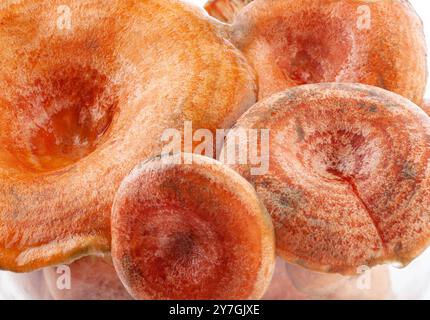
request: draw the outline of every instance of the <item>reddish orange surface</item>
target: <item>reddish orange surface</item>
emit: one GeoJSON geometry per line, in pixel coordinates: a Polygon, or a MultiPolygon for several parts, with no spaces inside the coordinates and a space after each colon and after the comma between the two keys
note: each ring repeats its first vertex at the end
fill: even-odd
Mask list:
{"type": "Polygon", "coordinates": [[[231,23],[243,7],[253,0],[209,0],[205,5],[205,10],[212,16],[216,18],[221,21],[231,23]]]}
{"type": "Polygon", "coordinates": [[[374,85],[400,94],[420,105],[423,99],[426,83],[426,48],[422,22],[408,1],[314,0],[255,0],[244,6],[249,1],[239,0],[216,0],[208,3],[206,7],[209,13],[213,16],[232,23],[231,38],[234,44],[242,50],[258,74],[259,98],[265,98],[274,93],[296,85],[325,82],[347,82],[374,85]]]}
{"type": "Polygon", "coordinates": [[[250,165],[231,165],[241,174],[254,184],[258,193],[274,220],[278,253],[288,261],[319,271],[355,274],[356,268],[364,265],[368,266],[395,261],[405,265],[420,254],[429,243],[430,231],[430,181],[429,166],[430,118],[417,106],[400,96],[375,87],[349,84],[320,84],[300,86],[277,94],[255,105],[239,119],[232,133],[243,128],[270,129],[270,167],[267,175],[250,175],[250,165]]]}
{"type": "Polygon", "coordinates": [[[269,216],[258,199],[252,187],[245,180],[232,170],[209,158],[195,157],[192,165],[168,164],[162,162],[167,158],[161,157],[150,161],[135,169],[122,183],[115,200],[112,219],[112,254],[115,266],[122,281],[135,298],[144,299],[253,299],[261,297],[270,281],[274,262],[274,240],[273,229],[269,216]]]}
{"type": "Polygon", "coordinates": [[[121,181],[137,163],[161,152],[165,144],[160,140],[166,128],[183,131],[184,121],[192,121],[193,130],[227,128],[256,100],[254,75],[241,53],[225,40],[219,27],[214,21],[188,4],[173,0],[64,0],[18,1],[5,0],[0,3],[0,107],[0,230],[0,268],[15,271],[29,271],[46,266],[67,263],[89,252],[108,252],[110,248],[110,212],[115,193],[121,181]],[[62,16],[56,12],[62,6],[68,6],[71,14],[71,29],[60,28],[57,23],[62,16]]]}

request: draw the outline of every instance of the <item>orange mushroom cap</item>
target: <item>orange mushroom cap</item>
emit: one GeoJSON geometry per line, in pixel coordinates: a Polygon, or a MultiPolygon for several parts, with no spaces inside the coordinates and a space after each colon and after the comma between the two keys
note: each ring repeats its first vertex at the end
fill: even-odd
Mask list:
{"type": "Polygon", "coordinates": [[[422,22],[408,1],[402,0],[384,0],[376,1],[354,0],[255,0],[249,3],[243,0],[213,0],[205,6],[209,14],[232,23],[231,30],[231,40],[243,52],[258,74],[259,99],[267,97],[274,93],[297,85],[324,82],[338,82],[361,83],[377,86],[397,93],[421,105],[424,94],[427,78],[426,46],[422,22]]]}
{"type": "Polygon", "coordinates": [[[121,181],[137,163],[162,151],[164,130],[173,128],[181,132],[185,121],[192,121],[195,130],[202,128],[212,130],[229,127],[255,100],[254,75],[239,52],[222,37],[222,31],[198,8],[173,0],[24,0],[2,2],[0,6],[0,58],[2,65],[0,72],[0,198],[0,269],[27,271],[46,266],[69,262],[81,256],[110,250],[110,212],[115,193],[121,181]]]}
{"type": "MultiPolygon", "coordinates": [[[[240,118],[230,134],[233,138],[238,130],[249,129],[270,129],[269,168],[266,174],[252,175],[252,164],[229,163],[230,165],[253,184],[274,221],[278,253],[288,261],[317,271],[356,274],[357,268],[390,262],[396,262],[405,265],[420,254],[429,244],[430,236],[430,147],[430,118],[418,107],[403,97],[379,88],[356,84],[316,84],[297,87],[277,94],[254,105],[240,118]]],[[[225,155],[228,150],[225,146],[220,159],[227,161],[225,155]]]]}
{"type": "Polygon", "coordinates": [[[263,295],[270,281],[274,267],[275,253],[273,226],[270,218],[251,185],[234,171],[217,161],[205,157],[188,154],[182,156],[192,158],[192,164],[180,164],[173,161],[174,157],[166,156],[158,157],[144,163],[132,171],[123,181],[116,196],[112,213],[112,257],[119,276],[127,289],[136,299],[258,299],[263,295]]]}

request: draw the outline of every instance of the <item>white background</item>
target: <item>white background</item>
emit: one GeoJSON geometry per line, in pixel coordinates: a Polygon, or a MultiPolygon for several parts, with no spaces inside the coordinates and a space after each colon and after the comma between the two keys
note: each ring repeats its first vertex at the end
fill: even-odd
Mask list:
{"type": "MultiPolygon", "coordinates": [[[[430,299],[430,249],[404,269],[398,269],[392,268],[391,272],[393,277],[393,284],[395,293],[404,298],[413,297],[417,294],[422,293],[421,289],[426,290],[423,298],[430,299]]],[[[425,32],[427,36],[427,47],[430,48],[430,0],[410,0],[418,13],[424,22],[425,32]]],[[[8,273],[4,272],[0,273],[0,299],[9,298],[18,298],[20,295],[18,291],[19,289],[14,286],[8,273]]],[[[205,0],[187,0],[200,6],[204,6],[205,0]]],[[[430,99],[430,85],[428,83],[426,97],[430,99]]]]}

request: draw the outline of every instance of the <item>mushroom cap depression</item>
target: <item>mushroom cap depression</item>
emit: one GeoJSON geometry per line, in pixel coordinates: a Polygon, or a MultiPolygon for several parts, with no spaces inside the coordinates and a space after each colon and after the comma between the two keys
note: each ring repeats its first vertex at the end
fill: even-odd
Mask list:
{"type": "Polygon", "coordinates": [[[115,193],[121,181],[138,162],[162,152],[162,135],[165,129],[176,129],[181,132],[185,121],[191,121],[195,129],[229,128],[235,121],[255,100],[254,75],[239,51],[223,38],[221,29],[210,22],[203,10],[174,0],[64,0],[20,1],[13,0],[0,3],[0,109],[0,268],[15,271],[28,271],[44,266],[70,262],[80,256],[110,250],[110,223],[111,207],[115,193]]]}
{"type": "MultiPolygon", "coordinates": [[[[297,87],[274,95],[256,104],[245,113],[230,132],[220,158],[253,184],[271,216],[275,227],[277,251],[286,260],[313,270],[355,275],[359,267],[394,262],[405,265],[420,254],[429,244],[430,234],[430,119],[420,108],[401,96],[376,87],[354,84],[316,84],[297,87]],[[224,155],[231,150],[230,143],[242,129],[269,129],[269,165],[266,174],[253,174],[252,164],[239,164],[224,155]]],[[[238,150],[246,149],[247,145],[240,142],[238,150]]]]}
{"type": "Polygon", "coordinates": [[[264,293],[270,282],[275,262],[275,249],[273,225],[269,215],[252,187],[245,179],[228,167],[213,159],[195,155],[183,154],[185,162],[177,162],[178,157],[162,156],[145,162],[137,167],[124,179],[116,195],[112,212],[112,258],[120,279],[133,297],[140,299],[259,299],[264,293]]]}
{"type": "Polygon", "coordinates": [[[408,1],[400,0],[365,1],[355,0],[255,0],[239,11],[232,24],[231,40],[243,52],[257,72],[260,99],[293,86],[312,83],[331,82],[363,83],[380,87],[398,93],[421,106],[427,79],[426,46],[422,22],[408,1]]]}

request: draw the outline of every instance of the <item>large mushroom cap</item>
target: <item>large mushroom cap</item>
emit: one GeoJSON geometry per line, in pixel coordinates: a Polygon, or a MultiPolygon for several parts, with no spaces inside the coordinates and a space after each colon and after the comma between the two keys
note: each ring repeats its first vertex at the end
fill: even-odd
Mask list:
{"type": "MultiPolygon", "coordinates": [[[[116,196],[112,212],[112,255],[115,267],[121,280],[133,297],[141,299],[258,299],[263,295],[270,281],[274,267],[275,253],[273,226],[270,218],[251,185],[233,170],[212,159],[194,155],[191,164],[177,163],[174,157],[157,157],[137,167],[123,181],[116,196]]],[[[189,159],[192,154],[183,154],[189,159]]]]}
{"type": "MultiPolygon", "coordinates": [[[[430,147],[430,118],[417,106],[400,96],[379,88],[355,84],[316,84],[297,87],[274,95],[250,108],[239,120],[229,135],[234,138],[243,129],[270,129],[269,149],[269,168],[266,173],[258,175],[252,173],[253,164],[234,161],[229,164],[253,184],[274,220],[278,253],[288,261],[319,271],[356,274],[357,268],[389,262],[396,262],[405,265],[420,254],[429,243],[430,231],[430,147]]],[[[228,139],[220,159],[229,161],[225,154],[232,139],[228,139]]],[[[238,150],[249,147],[241,142],[238,150]]]]}
{"type": "Polygon", "coordinates": [[[182,130],[185,121],[191,121],[194,129],[228,128],[255,100],[254,76],[241,55],[199,9],[173,0],[23,0],[2,2],[0,6],[0,109],[0,268],[16,271],[28,271],[44,266],[65,263],[81,256],[110,249],[110,212],[114,194],[124,176],[139,162],[162,151],[161,136],[166,129],[182,130]]]}
{"type": "Polygon", "coordinates": [[[243,52],[258,73],[259,98],[267,97],[274,93],[296,85],[326,82],[339,82],[362,83],[377,86],[397,93],[420,105],[423,99],[427,76],[426,47],[422,22],[408,1],[400,0],[386,1],[336,0],[255,0],[244,6],[249,1],[239,0],[215,0],[206,6],[209,13],[232,21],[232,41],[243,52]]]}

